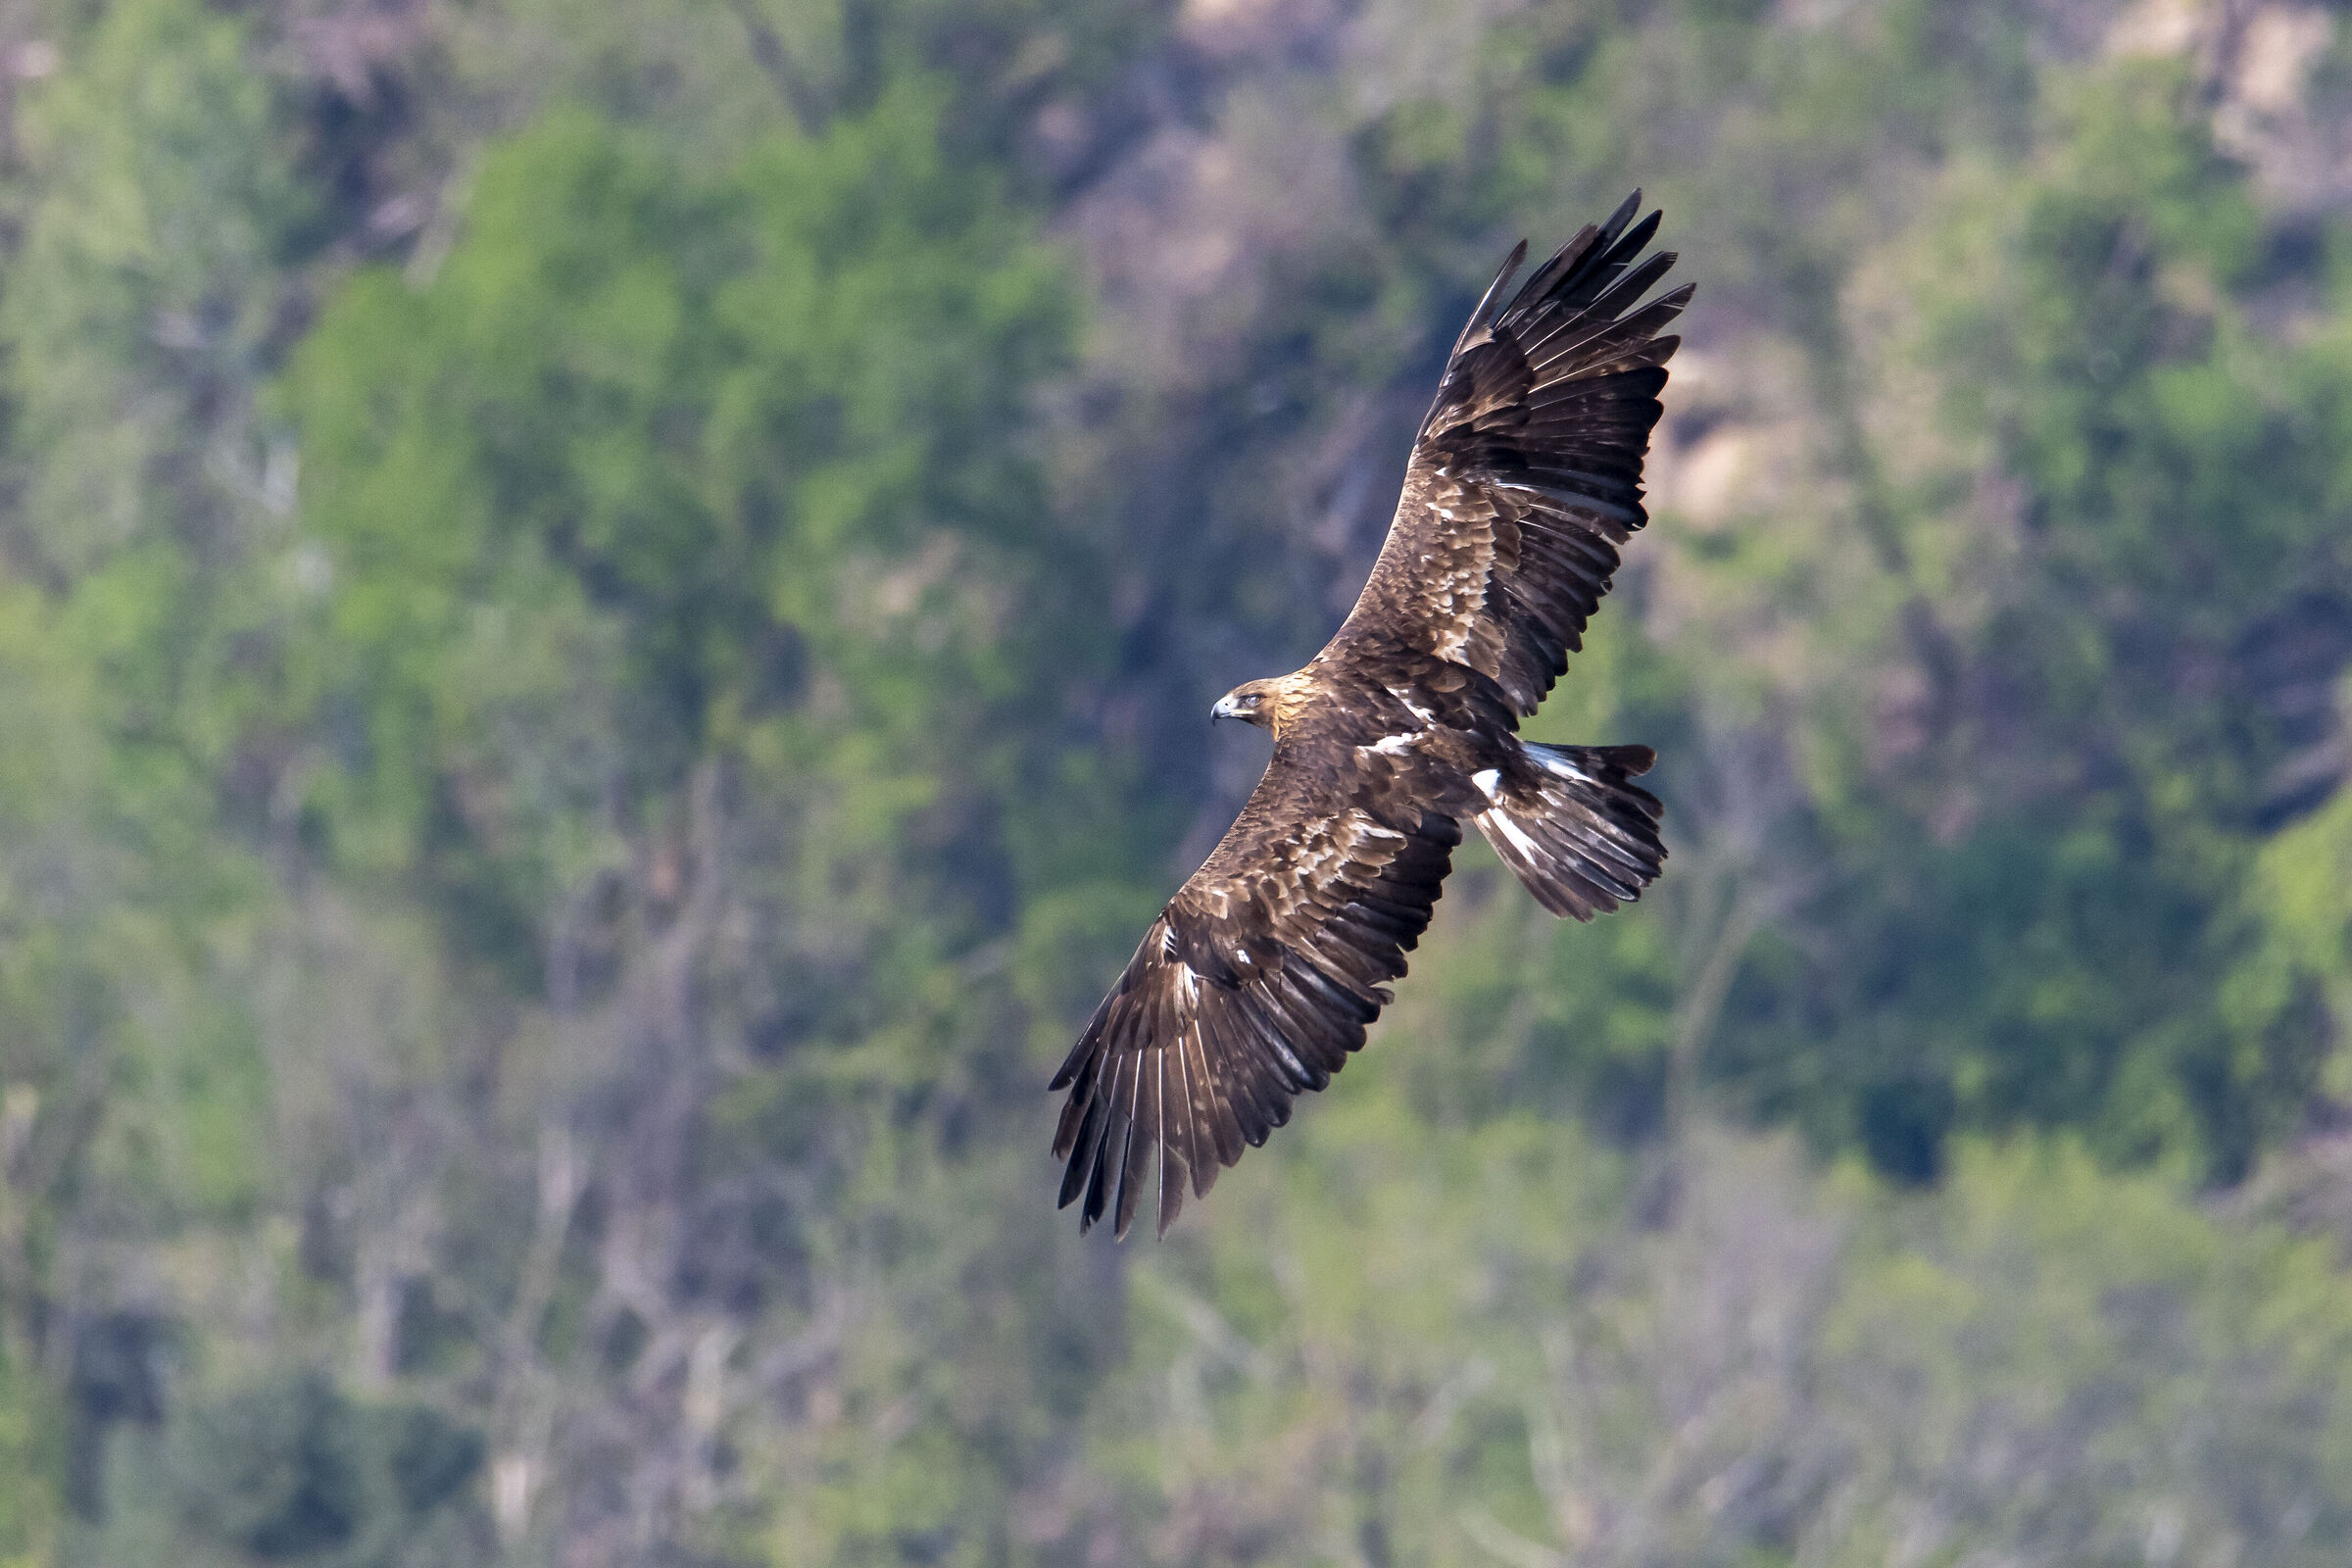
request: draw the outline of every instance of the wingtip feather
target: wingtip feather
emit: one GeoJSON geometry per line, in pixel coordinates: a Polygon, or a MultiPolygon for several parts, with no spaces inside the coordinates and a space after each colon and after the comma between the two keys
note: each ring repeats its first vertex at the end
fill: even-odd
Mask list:
{"type": "Polygon", "coordinates": [[[1489,326],[1499,312],[1502,292],[1525,260],[1528,248],[1528,241],[1522,237],[1514,246],[1464,325],[1449,356],[1458,356],[1479,332],[1489,326]]]}
{"type": "Polygon", "coordinates": [[[1603,244],[1613,243],[1640,210],[1642,198],[1642,190],[1637,186],[1620,204],[1602,226],[1603,244]]]}

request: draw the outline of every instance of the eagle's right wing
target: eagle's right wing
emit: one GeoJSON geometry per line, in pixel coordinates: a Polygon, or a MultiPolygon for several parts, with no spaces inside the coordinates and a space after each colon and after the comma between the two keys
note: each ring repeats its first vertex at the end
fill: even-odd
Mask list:
{"type": "Polygon", "coordinates": [[[1391,997],[1383,982],[1396,979],[1428,924],[1460,831],[1451,818],[1420,809],[1374,771],[1344,781],[1328,778],[1280,747],[1263,780],[1211,857],[1167,905],[1050,1086],[1070,1091],[1054,1137],[1054,1154],[1068,1162],[1058,1200],[1064,1206],[1083,1196],[1082,1229],[1114,1205],[1116,1234],[1124,1237],[1144,1191],[1156,1148],[1159,1232],[1177,1217],[1188,1174],[1196,1195],[1205,1195],[1219,1170],[1286,1122],[1294,1096],[1325,1087],[1391,997]]]}

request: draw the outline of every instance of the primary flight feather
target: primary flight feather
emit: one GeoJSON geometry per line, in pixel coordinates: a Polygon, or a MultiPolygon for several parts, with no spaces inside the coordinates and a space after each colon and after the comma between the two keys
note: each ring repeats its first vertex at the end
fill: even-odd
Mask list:
{"type": "Polygon", "coordinates": [[[1642,259],[1660,215],[1636,222],[1638,191],[1602,225],[1586,227],[1504,301],[1527,247],[1517,246],[1461,332],[1416,441],[1397,512],[1364,590],[1341,628],[1304,670],[1237,687],[1211,710],[1269,728],[1276,746],[1263,777],[1221,843],[1162,909],[1050,1086],[1069,1090],[1054,1143],[1066,1167],[1059,1202],[1081,1201],[1082,1230],[1110,1211],[1122,1238],[1155,1173],[1160,1233],[1179,1213],[1186,1185],[1204,1197],[1219,1170],[1287,1121],[1295,1095],[1323,1088],[1362,1041],[1425,929],[1467,817],[1546,909],[1585,920],[1635,899],[1662,868],[1658,801],[1632,781],[1655,760],[1647,747],[1553,747],[1522,741],[1515,731],[1552,687],[1613,577],[1622,544],[1646,522],[1640,474],[1677,337],[1658,335],[1685,308],[1690,286],[1639,304],[1676,258],[1666,251],[1642,259]]]}

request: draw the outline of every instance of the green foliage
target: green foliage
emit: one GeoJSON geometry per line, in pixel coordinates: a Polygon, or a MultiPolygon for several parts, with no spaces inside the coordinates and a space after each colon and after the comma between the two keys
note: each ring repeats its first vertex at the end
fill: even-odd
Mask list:
{"type": "MultiPolygon", "coordinates": [[[[1661,891],[1672,936],[1561,938],[1578,967],[1521,1009],[1580,1014],[1565,1033],[1512,1019],[1504,1060],[1546,1058],[1616,1105],[1626,1083],[1664,1083],[1675,1032],[1654,1020],[1664,976],[1695,982],[1725,917],[1743,933],[1736,984],[1690,1049],[1747,1115],[1796,1121],[1822,1149],[1865,1148],[1887,1175],[1931,1179],[1952,1130],[2072,1126],[2115,1160],[2172,1159],[2228,1182],[2297,1126],[2329,1051],[2307,985],[2227,993],[2253,941],[2239,913],[2301,739],[2273,715],[2252,650],[2325,614],[2344,571],[2340,447],[2328,438],[2347,387],[2328,328],[2284,346],[2256,326],[2252,299],[2278,283],[2281,235],[2198,111],[2198,85],[2173,61],[2034,68],[2005,8],[1889,5],[1810,29],[1709,7],[1666,8],[1640,26],[1548,11],[1496,30],[1472,94],[1398,102],[1358,135],[1359,159],[1406,250],[1444,257],[1494,213],[1611,200],[1621,169],[1651,168],[1721,340],[1759,385],[1751,393],[1700,370],[1685,429],[1739,431],[1744,489],[1720,516],[1660,518],[1678,551],[1650,595],[1675,620],[1656,646],[1612,659],[1616,724],[1685,761],[1660,773],[1691,895],[1661,891]]],[[[1532,972],[1488,956],[1497,997],[1520,994],[1532,972]]],[[[1489,1019],[1463,1013],[1464,1050],[1488,1052],[1489,1019]]]]}
{"type": "Polygon", "coordinates": [[[51,1393],[31,1370],[13,1361],[0,1369],[0,1459],[15,1483],[0,1492],[0,1562],[11,1568],[43,1568],[54,1560],[61,1514],[52,1482],[58,1468],[53,1440],[57,1425],[51,1393]]]}
{"type": "Polygon", "coordinates": [[[1165,1561],[1293,1561],[1339,1544],[1417,1562],[1880,1562],[1904,1549],[1932,1562],[1983,1550],[2052,1562],[2136,1562],[2151,1539],[2198,1556],[2320,1563],[2339,1555],[2352,1522],[2336,1504],[2347,1450],[2338,1392],[2352,1368],[2342,1275],[2328,1243],[2183,1204],[2168,1180],[2111,1175],[2067,1144],[1962,1147],[1934,1196],[1893,1196],[1850,1168],[1823,1179],[1786,1145],[1697,1135],[1662,1168],[1608,1152],[1541,1116],[1506,1112],[1472,1131],[1428,1118],[1405,1091],[1436,1044],[1395,1028],[1287,1148],[1228,1178],[1239,1189],[1192,1244],[1152,1256],[1134,1282],[1139,1358],[1167,1371],[1117,1423],[1138,1446],[1100,1445],[1164,1488],[1180,1534],[1162,1541],[1165,1561]]]}
{"type": "Polygon", "coordinates": [[[2246,169],[2302,124],[2339,130],[2343,38],[2308,57],[2299,108],[2253,105],[2227,49],[2152,60],[2010,1],[1465,9],[558,0],[349,15],[130,0],[39,15],[57,56],[19,46],[0,321],[0,1562],[1692,1563],[2341,1561],[2352,1526],[2339,1140],[2352,989],[2352,824],[2342,784],[2352,311],[2340,219],[2246,169]],[[1657,515],[1537,735],[1657,745],[1674,859],[1642,906],[1587,928],[1544,919],[1475,844],[1377,1042],[1154,1250],[1081,1244],[1050,1215],[1046,1073],[1253,759],[1205,751],[1201,689],[1312,652],[1365,561],[1437,356],[1508,239],[1560,235],[1644,181],[1701,288],[1657,451],[1657,515]]]}
{"type": "MultiPolygon", "coordinates": [[[[2024,579],[1953,650],[1967,663],[1951,677],[2023,698],[2032,726],[2000,735],[1956,693],[1948,764],[1978,773],[1972,824],[1951,846],[1865,851],[1894,874],[1878,904],[1898,912],[1847,955],[1835,1010],[1856,1020],[1846,1059],[1950,1083],[1960,1123],[2078,1124],[2118,1157],[2189,1152],[2224,1178],[2243,1173],[2255,1148],[2290,1124],[2312,1090],[2324,1047],[2303,1019],[2249,1030],[2219,1003],[2239,941],[2227,909],[2250,869],[2262,781],[2282,756],[2229,668],[2249,629],[2288,611],[2304,584],[2341,569],[2327,499],[2336,460],[2251,343],[2227,291],[2255,256],[2258,223],[2238,179],[2180,110],[2184,83],[2172,72],[2129,70],[2063,86],[2057,151],[2004,190],[2002,215],[1969,202],[1947,220],[2010,233],[2015,263],[1923,301],[1922,345],[1949,384],[1962,439],[1983,439],[2020,485],[2024,579]]],[[[2323,408],[2343,394],[2317,390],[2336,370],[2315,360],[2287,377],[2323,408]]],[[[1891,518],[1907,535],[1951,523],[1948,510],[1891,518]]],[[[1788,1041],[1775,1029],[1746,1057],[1759,1062],[1788,1041]]]]}
{"type": "Polygon", "coordinates": [[[143,1557],[163,1547],[205,1568],[278,1562],[377,1568],[477,1557],[487,1546],[477,1519],[461,1506],[482,1468],[482,1437],[423,1405],[354,1400],[318,1373],[303,1370],[216,1395],[190,1395],[156,1431],[130,1430],[116,1438],[109,1508],[93,1543],[103,1551],[143,1557]]]}
{"type": "Polygon", "coordinates": [[[253,454],[239,396],[272,352],[279,271],[300,240],[312,196],[296,182],[274,128],[269,83],[245,67],[246,27],[174,0],[113,6],[77,47],[80,66],[39,94],[23,132],[43,178],[20,199],[24,238],[12,260],[4,308],[23,496],[12,522],[15,548],[53,572],[79,573],[126,546],[153,545],[159,521],[176,515],[195,540],[224,545],[253,454]]]}
{"type": "Polygon", "coordinates": [[[561,113],[485,159],[466,238],[419,290],[387,270],[357,277],[306,340],[283,394],[306,453],[305,509],[327,576],[299,710],[359,714],[362,727],[314,779],[315,830],[357,865],[428,866],[483,952],[529,972],[541,913],[712,749],[740,756],[767,787],[823,797],[843,859],[887,854],[915,813],[938,808],[945,757],[984,774],[989,711],[1013,692],[1022,558],[1049,547],[1029,471],[1008,442],[1026,385],[1061,355],[1067,320],[1054,260],[1023,238],[982,181],[940,162],[925,102],[915,90],[812,144],[788,135],[746,151],[740,169],[697,183],[638,139],[579,112],[561,113]]]}

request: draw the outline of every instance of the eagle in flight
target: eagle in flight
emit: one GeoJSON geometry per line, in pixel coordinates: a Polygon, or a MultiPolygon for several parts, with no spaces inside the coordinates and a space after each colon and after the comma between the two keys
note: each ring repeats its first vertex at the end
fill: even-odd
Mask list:
{"type": "Polygon", "coordinates": [[[1623,544],[1646,522],[1640,475],[1677,336],[1658,335],[1688,304],[1689,285],[1639,305],[1676,256],[1642,257],[1661,215],[1635,223],[1639,191],[1602,225],[1585,227],[1513,294],[1504,293],[1527,252],[1518,245],[1467,321],[1415,441],[1397,511],[1364,590],[1336,635],[1303,670],[1236,687],[1211,711],[1269,729],[1275,746],[1263,777],[1221,843],[1165,906],[1049,1087],[1068,1091],[1053,1150],[1066,1164],[1059,1203],[1083,1200],[1081,1230],[1111,1211],[1123,1239],[1149,1183],[1155,1151],[1159,1232],[1178,1216],[1186,1185],[1204,1197],[1219,1171],[1287,1121],[1295,1095],[1323,1088],[1360,1045],[1428,923],[1467,817],[1546,909],[1586,920],[1636,899],[1663,866],[1659,801],[1633,782],[1655,759],[1645,746],[1555,747],[1520,740],[1517,721],[1536,712],[1611,583],[1623,544]]]}

